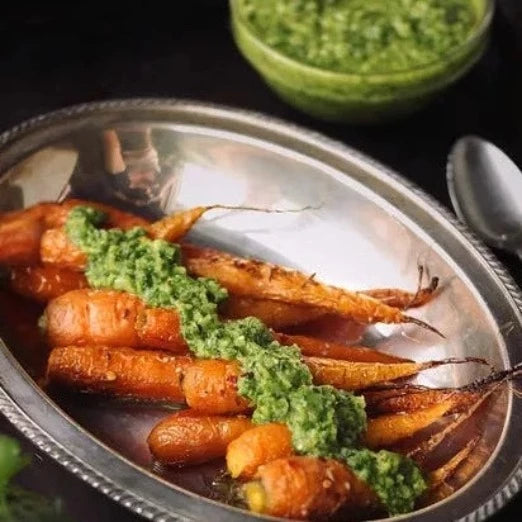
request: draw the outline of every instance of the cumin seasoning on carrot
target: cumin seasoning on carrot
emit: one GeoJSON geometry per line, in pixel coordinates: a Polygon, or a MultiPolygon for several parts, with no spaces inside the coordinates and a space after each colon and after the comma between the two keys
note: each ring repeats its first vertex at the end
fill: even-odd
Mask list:
{"type": "Polygon", "coordinates": [[[362,447],[360,441],[367,424],[364,398],[328,385],[313,385],[311,372],[303,362],[297,346],[284,346],[275,340],[266,326],[258,319],[251,317],[239,320],[221,321],[218,315],[218,304],[227,298],[227,291],[211,278],[191,278],[181,263],[179,246],[166,241],[148,238],[145,230],[138,227],[128,230],[98,228],[106,218],[103,213],[91,207],[77,207],[70,212],[66,224],[67,237],[87,255],[88,261],[85,274],[91,287],[116,289],[137,295],[151,307],[174,308],[180,315],[183,335],[190,349],[197,358],[236,360],[241,364],[242,374],[238,382],[238,392],[250,401],[254,408],[252,420],[256,423],[282,422],[291,430],[294,449],[297,454],[335,458],[344,462],[373,489],[382,503],[391,514],[412,511],[416,499],[426,490],[426,483],[418,467],[409,459],[387,451],[374,452],[362,447]]]}

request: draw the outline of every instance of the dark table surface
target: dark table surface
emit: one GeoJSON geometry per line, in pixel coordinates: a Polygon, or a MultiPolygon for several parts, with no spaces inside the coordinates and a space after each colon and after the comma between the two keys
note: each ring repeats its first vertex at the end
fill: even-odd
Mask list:
{"type": "MultiPolygon", "coordinates": [[[[397,170],[449,207],[444,171],[448,150],[456,137],[471,133],[493,140],[522,165],[522,1],[504,0],[494,22],[492,40],[487,53],[470,74],[423,111],[402,121],[378,127],[366,128],[320,122],[294,111],[274,96],[237,52],[231,38],[226,3],[218,0],[192,1],[176,7],[175,15],[152,7],[152,3],[140,2],[122,6],[111,3],[99,12],[77,3],[57,8],[47,3],[37,8],[13,5],[0,19],[0,60],[2,71],[0,82],[0,128],[6,129],[26,118],[71,104],[89,101],[131,97],[178,97],[209,101],[264,112],[316,130],[361,150],[397,170]]],[[[56,464],[23,441],[27,449],[34,453],[33,465],[21,474],[20,481],[39,491],[63,498],[69,512],[77,522],[138,522],[138,518],[66,473],[56,464]]],[[[522,501],[519,496],[493,520],[520,520],[522,501]]],[[[522,265],[508,254],[496,252],[520,285],[522,281],[522,265]]],[[[0,417],[0,432],[18,434],[0,417]]]]}

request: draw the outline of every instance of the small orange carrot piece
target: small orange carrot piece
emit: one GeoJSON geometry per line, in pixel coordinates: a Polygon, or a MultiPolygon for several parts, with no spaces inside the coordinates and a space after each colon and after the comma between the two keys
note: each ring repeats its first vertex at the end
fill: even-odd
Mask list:
{"type": "Polygon", "coordinates": [[[268,463],[279,458],[287,457],[293,455],[293,450],[290,431],[286,425],[277,423],[270,423],[254,427],[246,431],[228,445],[226,453],[227,469],[233,478],[237,478],[248,479],[253,477],[260,466],[268,463]]]}
{"type": "Polygon", "coordinates": [[[151,453],[158,462],[168,465],[181,465],[202,463],[225,456],[227,445],[253,426],[250,420],[244,416],[229,417],[216,415],[206,416],[191,410],[184,410],[166,417],[155,426],[148,437],[147,442],[151,453]]]}

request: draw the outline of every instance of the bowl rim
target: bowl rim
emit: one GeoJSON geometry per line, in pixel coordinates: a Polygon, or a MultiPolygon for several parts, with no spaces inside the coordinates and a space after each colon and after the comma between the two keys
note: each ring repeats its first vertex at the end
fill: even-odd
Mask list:
{"type": "Polygon", "coordinates": [[[240,12],[239,4],[242,0],[229,0],[232,22],[241,24],[249,36],[264,53],[295,69],[318,77],[322,77],[326,80],[330,79],[341,80],[377,80],[384,81],[426,71],[437,68],[446,64],[453,58],[482,39],[487,33],[491,25],[496,8],[496,0],[481,0],[485,3],[484,14],[478,25],[468,35],[466,39],[457,46],[451,48],[447,53],[435,60],[410,68],[387,72],[375,72],[363,73],[331,70],[304,63],[295,59],[268,45],[258,36],[250,23],[244,18],[240,12]]]}
{"type": "MultiPolygon", "coordinates": [[[[0,180],[11,166],[36,150],[37,138],[45,135],[48,144],[56,137],[49,129],[52,124],[73,125],[77,122],[90,123],[96,117],[105,114],[104,123],[111,123],[124,117],[126,111],[142,111],[157,117],[158,113],[175,114],[189,119],[189,124],[197,126],[202,120],[227,126],[238,125],[248,132],[258,130],[258,139],[265,140],[270,136],[278,136],[283,147],[292,147],[292,139],[302,145],[314,144],[319,161],[328,157],[367,165],[377,180],[384,180],[393,188],[421,206],[432,216],[452,226],[482,265],[489,271],[517,317],[519,334],[522,330],[522,292],[506,269],[476,236],[440,203],[413,183],[374,159],[322,134],[265,114],[226,106],[183,99],[136,98],[113,100],[75,105],[26,120],[0,135],[0,180]]],[[[152,495],[149,489],[135,491],[137,487],[123,488],[124,478],[116,469],[106,476],[96,468],[96,463],[86,459],[87,449],[78,455],[55,439],[53,435],[28,415],[27,409],[36,409],[29,399],[40,396],[43,400],[37,415],[43,420],[57,409],[53,402],[34,382],[17,362],[0,338],[0,367],[7,367],[10,371],[0,373],[0,410],[30,441],[69,471],[107,496],[136,513],[156,522],[187,522],[196,520],[197,513],[186,513],[186,501],[191,497],[196,504],[200,517],[211,513],[214,520],[240,521],[247,520],[281,520],[266,516],[262,517],[200,497],[186,490],[182,490],[185,499],[179,499],[180,488],[167,484],[162,480],[118,454],[118,461],[130,468],[139,469],[145,483],[154,477],[165,496],[152,495]],[[177,494],[178,503],[174,505],[169,502],[177,494]],[[20,402],[20,394],[28,403],[20,402]]],[[[476,522],[477,517],[482,520],[496,513],[517,493],[522,490],[522,458],[508,462],[510,471],[495,490],[483,495],[481,504],[474,508],[465,504],[465,512],[457,522],[476,522]]],[[[106,450],[104,457],[113,460],[112,450],[81,428],[66,414],[61,412],[60,424],[66,431],[79,430],[90,445],[88,449],[106,450]]],[[[411,519],[420,522],[426,515],[429,520],[440,520],[432,516],[442,515],[442,511],[433,512],[433,505],[405,515],[393,517],[394,521],[411,519]]],[[[458,493],[439,503],[440,508],[458,500],[458,493]]],[[[507,421],[495,452],[501,449],[509,423],[507,421]]],[[[519,451],[518,439],[509,442],[519,451]]],[[[474,487],[477,481],[474,477],[467,486],[474,487]]],[[[109,469],[110,463],[104,462],[104,468],[109,469]]],[[[522,406],[517,406],[520,414],[522,406]]]]}

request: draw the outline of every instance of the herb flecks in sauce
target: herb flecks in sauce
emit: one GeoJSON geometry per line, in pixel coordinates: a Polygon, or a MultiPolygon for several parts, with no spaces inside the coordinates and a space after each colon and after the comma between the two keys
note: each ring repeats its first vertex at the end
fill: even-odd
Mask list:
{"type": "Polygon", "coordinates": [[[269,46],[292,58],[306,64],[337,72],[372,73],[384,73],[405,70],[429,64],[443,57],[465,41],[472,31],[476,23],[477,16],[471,0],[239,0],[243,15],[257,36],[269,46]]]}
{"type": "Polygon", "coordinates": [[[296,453],[335,458],[346,461],[353,471],[370,485],[391,514],[413,510],[415,500],[424,490],[426,485],[418,468],[410,461],[399,455],[388,452],[377,453],[358,447],[361,434],[366,430],[366,416],[364,398],[331,387],[313,385],[310,370],[303,362],[298,348],[280,345],[261,321],[252,317],[240,320],[223,322],[218,318],[217,307],[227,296],[227,292],[213,279],[189,277],[181,263],[179,246],[165,241],[148,239],[145,229],[137,228],[128,231],[99,229],[105,217],[100,211],[87,207],[77,207],[70,212],[66,225],[67,237],[88,256],[86,276],[92,288],[110,288],[138,295],[150,306],[176,309],[180,315],[183,335],[194,355],[200,358],[236,360],[241,364],[242,374],[238,382],[238,392],[254,405],[253,421],[258,423],[283,422],[289,425],[296,453]]]}

